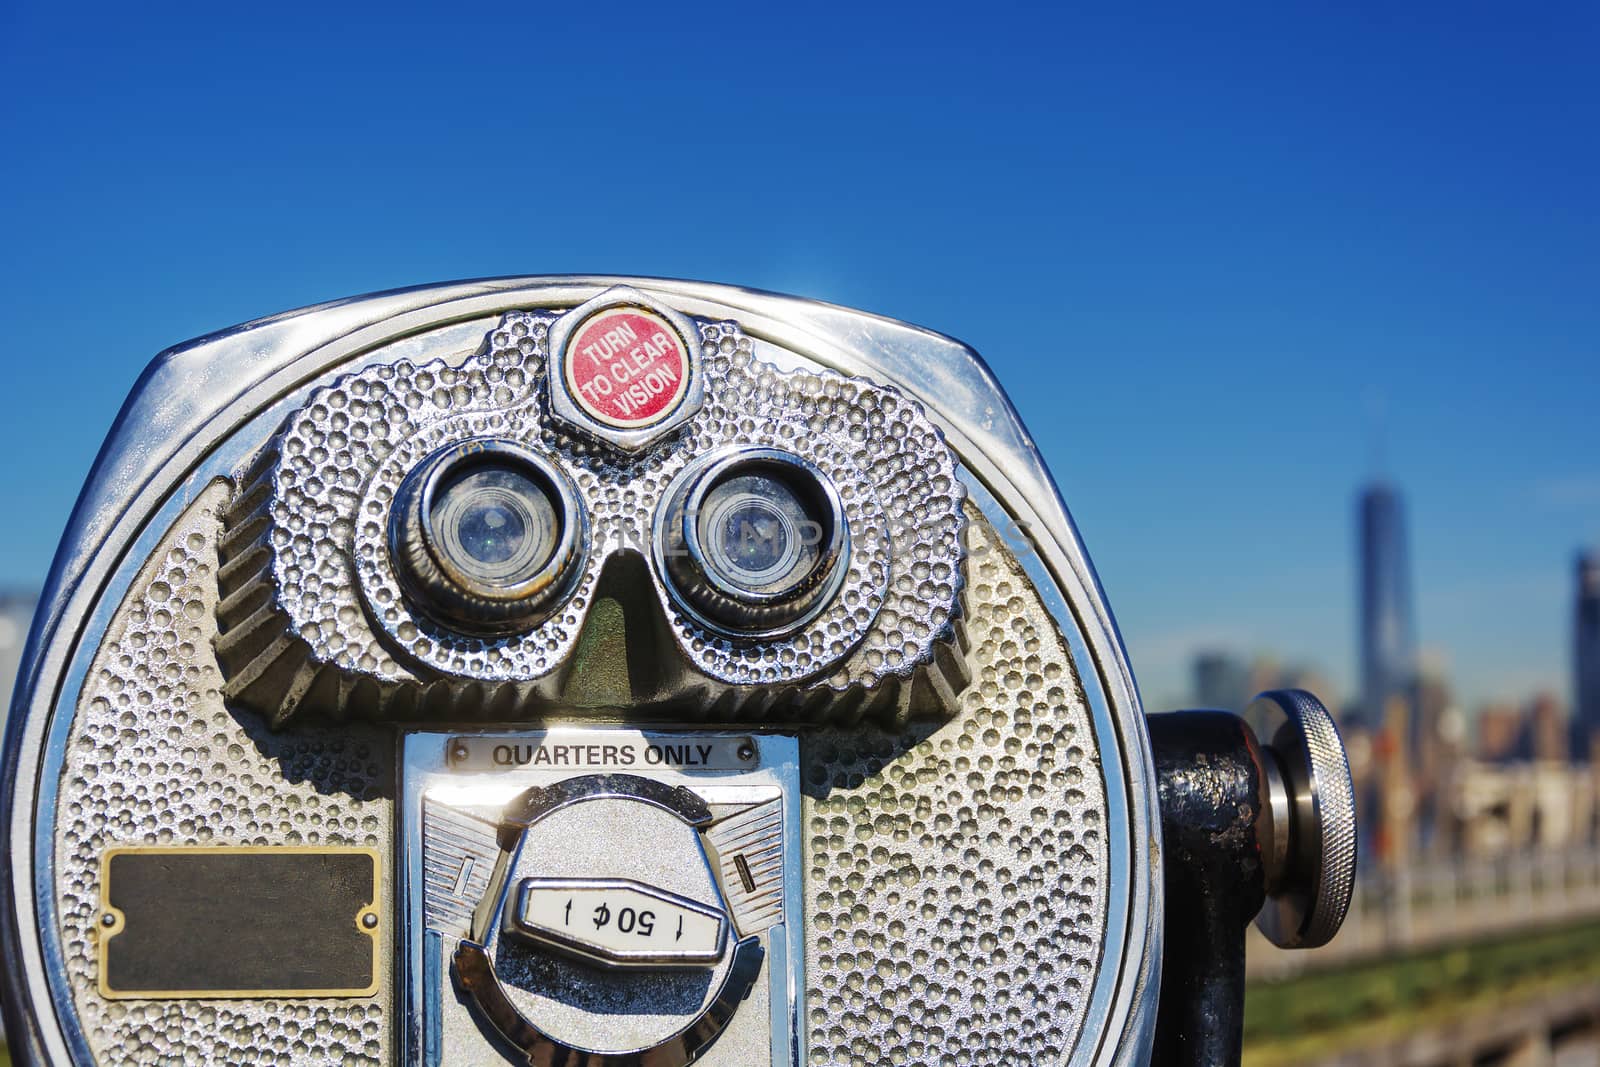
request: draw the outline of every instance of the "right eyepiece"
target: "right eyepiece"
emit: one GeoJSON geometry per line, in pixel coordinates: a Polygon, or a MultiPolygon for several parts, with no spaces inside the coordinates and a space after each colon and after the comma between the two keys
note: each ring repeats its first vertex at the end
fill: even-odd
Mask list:
{"type": "Polygon", "coordinates": [[[772,637],[791,632],[819,614],[836,592],[845,573],[849,547],[848,525],[836,487],[822,471],[802,457],[780,449],[748,448],[707,455],[689,466],[673,483],[657,521],[655,547],[658,567],[678,605],[703,624],[735,637],[772,637]]]}

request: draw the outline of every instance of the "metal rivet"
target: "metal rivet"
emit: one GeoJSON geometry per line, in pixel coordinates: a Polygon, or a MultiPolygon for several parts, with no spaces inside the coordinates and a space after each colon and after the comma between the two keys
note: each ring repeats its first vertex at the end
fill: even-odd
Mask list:
{"type": "Polygon", "coordinates": [[[367,929],[373,929],[377,927],[379,920],[377,913],[368,912],[362,918],[362,925],[367,929]]]}

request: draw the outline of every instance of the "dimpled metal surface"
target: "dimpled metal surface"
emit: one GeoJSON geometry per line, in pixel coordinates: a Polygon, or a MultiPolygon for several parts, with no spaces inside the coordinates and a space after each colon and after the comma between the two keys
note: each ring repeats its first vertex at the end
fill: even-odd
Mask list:
{"type": "Polygon", "coordinates": [[[853,549],[841,593],[818,617],[789,637],[756,643],[734,642],[700,626],[677,608],[658,577],[653,592],[689,673],[682,687],[704,693],[707,706],[737,689],[721,710],[765,714],[776,704],[774,689],[816,696],[806,707],[860,715],[863,705],[904,716],[907,702],[896,691],[919,679],[936,698],[951,695],[965,681],[935,646],[956,641],[962,581],[962,489],[951,453],[919,405],[890,388],[820,370],[784,372],[753,357],[751,342],[733,322],[699,322],[707,387],[704,407],[675,437],[632,457],[565,431],[547,417],[542,401],[551,313],[512,312],[490,333],[482,350],[462,364],[377,364],[320,390],[285,424],[258,493],[246,486],[231,525],[259,535],[271,558],[233,599],[270,601],[274,610],[255,613],[228,642],[262,651],[229,671],[248,680],[234,690],[281,720],[318,684],[316,674],[329,667],[341,674],[337,700],[306,701],[338,715],[352,693],[368,702],[362,713],[396,717],[412,714],[435,671],[453,676],[447,687],[478,684],[473,701],[500,711],[529,697],[558,697],[562,669],[576,645],[606,560],[625,550],[648,555],[653,520],[669,482],[696,456],[732,443],[783,448],[805,455],[836,482],[849,520],[853,549]],[[386,542],[388,510],[401,480],[426,455],[445,444],[484,435],[508,437],[548,456],[567,471],[584,502],[589,524],[588,553],[572,593],[544,620],[524,634],[488,638],[455,633],[416,613],[400,594],[386,542]],[[277,627],[295,640],[255,639],[249,629],[277,627]]]}
{"type": "Polygon", "coordinates": [[[1089,714],[1068,648],[1037,595],[991,527],[975,515],[969,529],[969,624],[975,678],[951,721],[898,733],[860,728],[807,733],[802,744],[806,863],[809,1058],[816,1067],[1040,1065],[1063,1063],[1077,1040],[1102,949],[1107,901],[1104,787],[1089,714]]]}
{"type": "MultiPolygon", "coordinates": [[[[379,1064],[389,1062],[388,968],[380,969],[380,992],[370,999],[106,1001],[95,986],[102,851],[116,845],[314,845],[375,847],[387,856],[391,846],[391,742],[370,727],[274,735],[250,714],[231,715],[220,696],[222,679],[212,654],[219,518],[231,490],[221,481],[199,494],[131,587],[90,667],[71,732],[63,774],[55,857],[63,950],[85,1039],[101,1063],[379,1064]]],[[[386,904],[382,904],[381,959],[391,956],[386,904]]],[[[217,949],[227,951],[227,933],[218,931],[217,949]]]]}

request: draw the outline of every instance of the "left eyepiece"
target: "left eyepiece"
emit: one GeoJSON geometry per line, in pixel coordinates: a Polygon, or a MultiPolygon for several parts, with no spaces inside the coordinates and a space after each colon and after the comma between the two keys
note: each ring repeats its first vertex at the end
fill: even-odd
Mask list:
{"type": "Polygon", "coordinates": [[[513,442],[496,439],[477,439],[442,448],[423,461],[403,480],[390,514],[389,547],[402,588],[425,613],[454,628],[475,632],[512,632],[533,625],[568,586],[582,552],[585,525],[576,490],[556,464],[513,442]]]}

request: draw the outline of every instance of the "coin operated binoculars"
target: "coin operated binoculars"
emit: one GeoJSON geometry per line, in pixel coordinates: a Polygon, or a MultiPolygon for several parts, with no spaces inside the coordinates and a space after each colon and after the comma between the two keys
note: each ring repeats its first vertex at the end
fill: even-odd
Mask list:
{"type": "Polygon", "coordinates": [[[268,318],[169,350],[148,369],[110,433],[64,537],[31,639],[4,747],[4,998],[13,1056],[25,1064],[300,1063],[586,1067],[1226,1063],[1238,1060],[1245,928],[1252,921],[1285,947],[1322,944],[1338,930],[1352,890],[1354,832],[1349,771],[1329,714],[1305,692],[1264,693],[1246,721],[1223,711],[1144,717],[1111,613],[1049,473],[1002,391],[976,354],[953,339],[860,312],[727,286],[560,276],[463,283],[381,294],[268,318]]]}

